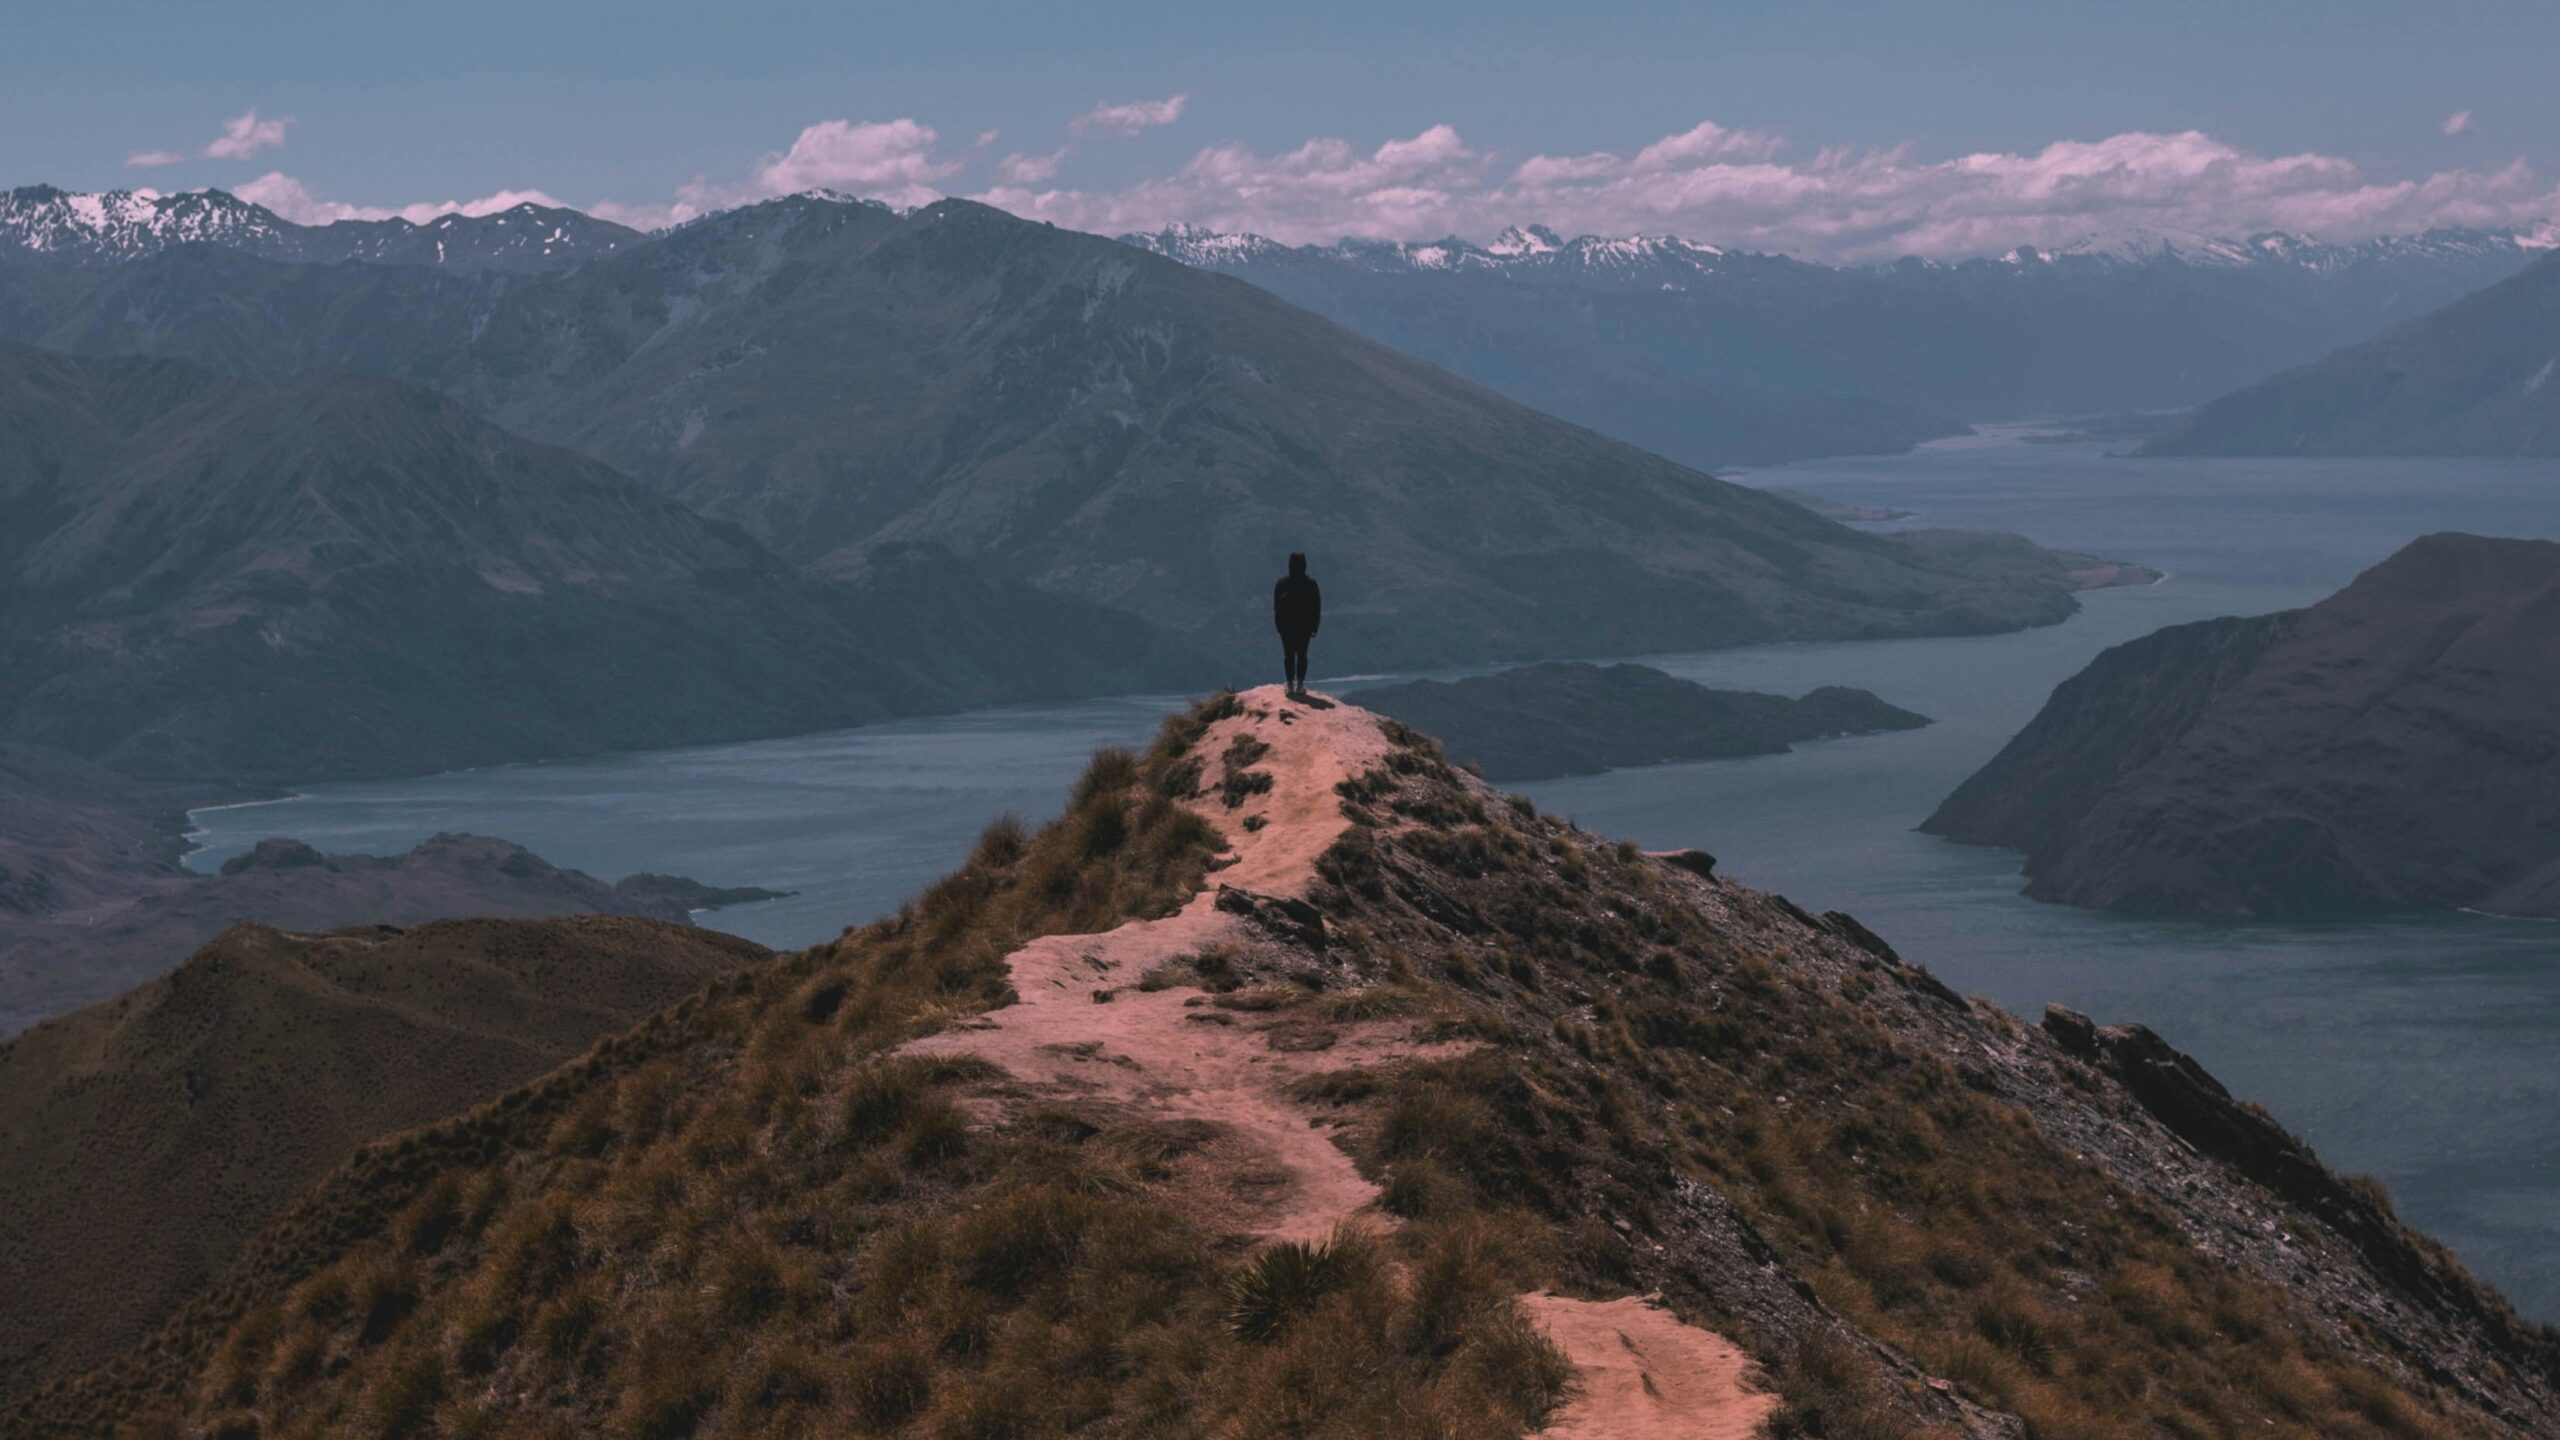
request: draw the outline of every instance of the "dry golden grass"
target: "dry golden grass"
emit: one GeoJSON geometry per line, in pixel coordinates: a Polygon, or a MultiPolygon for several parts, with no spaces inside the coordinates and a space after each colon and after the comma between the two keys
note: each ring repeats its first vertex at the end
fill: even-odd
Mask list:
{"type": "Polygon", "coordinates": [[[898,1046],[1008,999],[1003,956],[1031,938],[1166,912],[1200,886],[1220,837],[1172,796],[1197,783],[1196,741],[1226,699],[1174,719],[1153,751],[1097,755],[1061,818],[1035,835],[999,820],[966,865],[891,919],[707,990],[533,1086],[453,1122],[369,1150],[306,1201],[233,1278],[144,1350],[9,1417],[12,1435],[222,1422],[245,1436],[597,1435],[630,1437],[892,1434],[979,1438],[1088,1432],[1431,1437],[1520,1434],[1556,1402],[1563,1362],[1518,1312],[1516,1256],[1453,1224],[1420,1228],[1397,1249],[1351,1235],[1324,1251],[1322,1282],[1272,1290],[1248,1321],[1240,1298],[1285,1266],[1154,1195],[1165,1157],[1190,1143],[1140,1119],[1039,1109],[997,1123],[974,1119],[957,1092],[987,1079],[980,1063],[899,1056],[898,1046]]]}
{"type": "MultiPolygon", "coordinates": [[[[1331,1075],[1301,1092],[1361,1116],[1361,1153],[1396,1213],[1435,1216],[1508,1206],[1591,1243],[1559,1252],[1566,1280],[1602,1294],[1634,1284],[1630,1260],[1679,1176],[1705,1181],[1724,1194],[1834,1310],[1983,1404],[2021,1416],[2034,1437],[2182,1436],[2413,1437],[2465,1434],[2482,1421],[2405,1365],[2384,1373],[2295,1297],[2197,1250],[2168,1215],[2045,1137],[2029,1114],[1972,1086],[1938,1050],[1891,1030],[1868,1003],[1873,978],[1833,979],[1796,955],[1755,897],[1713,925],[1655,861],[1538,815],[1526,801],[1486,807],[1420,747],[1343,790],[1347,814],[1423,818],[1421,828],[1356,830],[1324,858],[1325,907],[1343,934],[1365,925],[1374,963],[1488,1045],[1473,1054],[1380,1084],[1331,1075]],[[1401,897],[1428,892],[1436,922],[1401,897]],[[1633,1224],[1632,1247],[1601,1221],[1633,1224]]],[[[1928,1433],[1864,1355],[1825,1337],[1758,1334],[1701,1292],[1692,1300],[1752,1343],[1787,1397],[1780,1434],[1864,1437],[1928,1433]]],[[[2560,1373],[2560,1346],[2547,1331],[2523,1362],[2560,1373]]]]}

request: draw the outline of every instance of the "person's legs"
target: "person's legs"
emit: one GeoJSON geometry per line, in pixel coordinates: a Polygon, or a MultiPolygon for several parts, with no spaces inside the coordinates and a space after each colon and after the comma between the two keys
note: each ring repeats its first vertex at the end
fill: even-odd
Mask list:
{"type": "Polygon", "coordinates": [[[1305,638],[1293,636],[1284,636],[1284,671],[1287,689],[1292,693],[1304,690],[1307,670],[1307,642],[1305,638]]]}

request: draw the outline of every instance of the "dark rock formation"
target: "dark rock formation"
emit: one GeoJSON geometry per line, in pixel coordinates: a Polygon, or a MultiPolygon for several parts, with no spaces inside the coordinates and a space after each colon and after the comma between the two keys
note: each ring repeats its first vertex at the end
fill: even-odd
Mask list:
{"type": "Polygon", "coordinates": [[[2038,717],[1922,825],[1933,834],[2025,851],[2029,895],[2065,903],[2137,911],[2237,915],[2461,907],[2560,916],[2560,734],[2550,721],[2560,662],[2560,545],[2440,534],[2419,540],[2309,610],[2175,627],[2110,650],[2057,690],[2038,717]]]}

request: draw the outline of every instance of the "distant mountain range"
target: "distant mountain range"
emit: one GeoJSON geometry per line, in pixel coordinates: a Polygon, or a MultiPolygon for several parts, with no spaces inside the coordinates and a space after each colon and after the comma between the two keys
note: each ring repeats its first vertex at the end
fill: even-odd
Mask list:
{"type": "MultiPolygon", "coordinates": [[[[899,216],[878,206],[804,195],[721,214],[562,274],[520,277],[369,265],[290,265],[194,246],[103,269],[0,267],[0,333],[79,353],[175,355],[274,383],[315,366],[366,370],[441,391],[492,422],[614,465],[812,579],[912,597],[909,610],[875,603],[854,630],[882,661],[950,667],[946,694],[1070,669],[1105,689],[1096,653],[1139,658],[1147,635],[1164,651],[1248,666],[1269,638],[1260,598],[1283,554],[1309,550],[1336,597],[1320,664],[1369,668],[1683,648],[1779,639],[1986,631],[2059,620],[2073,608],[2071,566],[2015,552],[1855,531],[1545,415],[1328,323],[1251,286],[961,200],[899,216]],[[982,631],[991,647],[953,642],[950,599],[898,580],[931,563],[1007,578],[1029,614],[982,631]],[[1016,661],[1032,634],[1058,640],[1016,661]]],[[[812,663],[787,686],[858,719],[866,687],[820,679],[838,645],[812,642],[812,663]]]]}
{"type": "Polygon", "coordinates": [[[2552,255],[2499,283],[2379,335],[2220,398],[2143,444],[2142,453],[2160,455],[2494,455],[2560,457],[2560,255],[2552,255]]]}
{"type": "MultiPolygon", "coordinates": [[[[1179,226],[1122,240],[1193,266],[1235,275],[1381,342],[1451,369],[1522,402],[1696,467],[1767,464],[1822,455],[1894,452],[1987,421],[2186,408],[2359,340],[2506,278],[2560,239],[2553,226],[2505,232],[2452,229],[2338,245],[2276,232],[2241,238],[2140,235],[1963,262],[1834,267],[1663,236],[1571,237],[1531,224],[1480,245],[1459,239],[1287,246],[1263,237],[1179,226]]],[[[726,233],[764,206],[718,212],[656,238],[567,209],[526,204],[489,215],[298,225],[223,191],[78,193],[34,185],[0,195],[0,268],[95,269],[206,246],[294,265],[385,264],[496,278],[564,271],[697,228],[726,233]]],[[[20,340],[61,317],[46,305],[12,316],[28,289],[89,290],[88,281],[62,276],[10,279],[0,297],[0,331],[20,340]]],[[[273,379],[313,363],[305,348],[366,368],[378,357],[292,343],[281,372],[266,358],[240,368],[273,379]]],[[[334,284],[305,277],[262,284],[264,303],[320,305],[334,284]]],[[[402,347],[423,315],[366,308],[362,323],[392,327],[371,348],[402,347]]],[[[885,205],[812,191],[780,203],[858,206],[895,221],[885,205]]],[[[164,273],[97,286],[96,302],[171,278],[164,273]]]]}
{"type": "Polygon", "coordinates": [[[1826,454],[1889,452],[1984,421],[2186,407],[2414,316],[2514,274],[2560,233],[2452,230],[2338,246],[2278,233],[2237,240],[2149,236],[2051,251],[2020,247],[1997,259],[1837,268],[1660,236],[1573,237],[1533,226],[1509,230],[1491,244],[1356,242],[1291,247],[1260,237],[1177,227],[1123,242],[1249,281],[1381,341],[1453,369],[1534,406],[1695,465],[1762,464],[1826,454]]]}
{"type": "Polygon", "coordinates": [[[2036,719],[1922,825],[1933,834],[2024,851],[2029,895],[2062,903],[2138,912],[2253,915],[2467,907],[2560,918],[2560,750],[2550,717],[2560,689],[2560,544],[2440,533],[2415,542],[2307,610],[2175,626],[2107,651],[2058,689],[2036,719]]]}
{"type": "Polygon", "coordinates": [[[351,261],[526,273],[561,269],[623,249],[646,238],[638,231],[568,209],[526,203],[486,215],[445,214],[419,224],[399,218],[308,226],[285,220],[264,207],[216,189],[163,196],[127,191],[76,193],[40,184],[0,193],[0,260],[19,258],[82,266],[110,265],[190,244],[213,245],[273,260],[328,264],[351,261]]]}

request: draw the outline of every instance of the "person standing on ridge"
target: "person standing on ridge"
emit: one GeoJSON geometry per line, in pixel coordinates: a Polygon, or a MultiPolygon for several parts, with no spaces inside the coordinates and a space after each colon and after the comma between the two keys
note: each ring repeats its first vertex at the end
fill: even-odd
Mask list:
{"type": "Polygon", "coordinates": [[[1321,602],[1319,586],[1308,574],[1305,554],[1292,552],[1288,561],[1289,573],[1276,583],[1274,593],[1274,622],[1284,646],[1284,667],[1287,692],[1293,695],[1306,693],[1308,644],[1320,628],[1321,602]]]}

